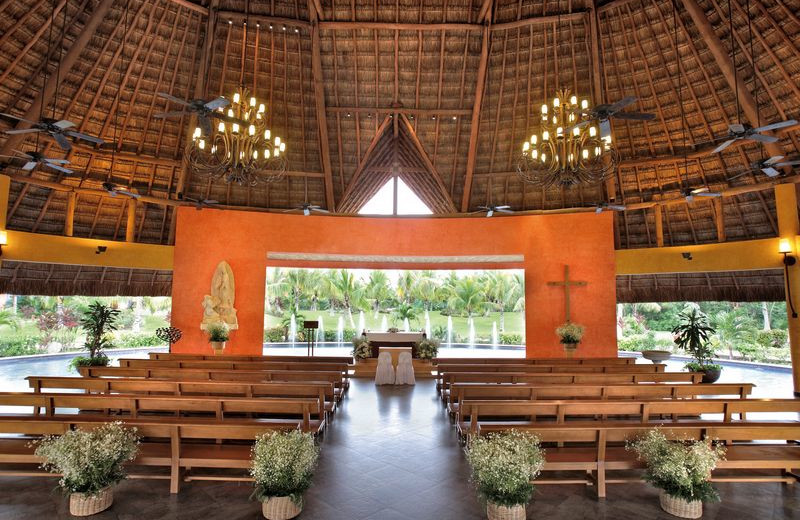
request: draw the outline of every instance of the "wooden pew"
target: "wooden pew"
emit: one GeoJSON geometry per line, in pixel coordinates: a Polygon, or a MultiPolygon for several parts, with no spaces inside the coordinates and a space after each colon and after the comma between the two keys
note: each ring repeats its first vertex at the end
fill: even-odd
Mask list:
{"type": "MultiPolygon", "coordinates": [[[[667,423],[658,427],[670,439],[713,439],[727,443],[726,461],[721,461],[711,480],[730,482],[758,482],[773,481],[791,483],[797,479],[793,471],[800,467],[800,446],[795,441],[800,438],[800,422],[761,422],[731,423],[697,421],[693,422],[667,423]],[[751,473],[753,471],[778,470],[781,474],[773,476],[751,473]],[[733,471],[735,475],[715,476],[723,471],[733,471]]],[[[545,443],[546,461],[543,471],[580,471],[585,475],[593,473],[593,477],[546,479],[537,479],[536,484],[588,484],[596,486],[598,497],[606,497],[606,484],[637,481],[641,478],[608,478],[607,471],[640,469],[644,465],[637,460],[635,454],[625,449],[625,441],[641,435],[653,428],[653,424],[629,423],[618,421],[577,421],[563,424],[545,423],[516,429],[533,432],[545,443]],[[559,443],[563,443],[564,447],[555,447],[559,443]]]]}
{"type": "Polygon", "coordinates": [[[349,365],[344,363],[296,362],[233,361],[221,360],[163,360],[133,359],[121,358],[118,366],[125,368],[187,368],[233,370],[256,370],[287,371],[291,370],[302,371],[341,371],[346,381],[349,377],[349,365]]]}
{"type": "MultiPolygon", "coordinates": [[[[181,469],[200,468],[217,468],[246,470],[250,464],[251,443],[257,436],[269,431],[296,429],[299,424],[273,423],[257,419],[242,419],[219,421],[215,419],[166,417],[130,418],[119,418],[127,427],[137,427],[137,432],[143,439],[138,457],[130,464],[136,466],[153,466],[169,468],[169,476],[132,475],[139,478],[157,478],[170,480],[170,493],[178,493],[181,469]],[[217,444],[218,439],[224,443],[217,444]],[[240,442],[235,444],[226,441],[240,442]],[[244,444],[240,441],[251,441],[244,444]]],[[[0,434],[16,434],[17,437],[0,438],[0,464],[37,464],[42,463],[34,454],[34,448],[29,445],[31,439],[47,434],[61,434],[70,429],[81,428],[88,429],[97,427],[108,422],[108,417],[75,416],[66,417],[26,417],[0,416],[0,434]]],[[[188,477],[184,479],[246,480],[246,477],[236,476],[217,475],[202,477],[188,477]]],[[[20,476],[47,475],[43,472],[10,470],[0,474],[20,476]]]]}
{"type": "Polygon", "coordinates": [[[150,360],[211,360],[234,361],[294,362],[312,362],[335,363],[345,363],[352,364],[353,360],[352,356],[314,356],[278,355],[274,356],[254,355],[209,355],[182,353],[173,353],[151,352],[148,354],[150,360]]]}
{"type": "Polygon", "coordinates": [[[223,381],[263,382],[272,381],[301,382],[328,382],[333,383],[336,391],[337,399],[341,399],[345,385],[345,380],[343,374],[337,371],[319,371],[277,370],[273,371],[251,370],[197,369],[101,367],[79,367],[79,373],[84,377],[92,378],[99,377],[115,377],[157,379],[174,379],[206,381],[218,380],[223,381]]]}
{"type": "Polygon", "coordinates": [[[684,382],[697,384],[702,381],[703,373],[687,372],[631,373],[616,374],[612,373],[555,373],[533,374],[518,372],[445,372],[441,374],[442,380],[442,387],[441,392],[443,400],[447,400],[451,385],[455,383],[520,383],[543,384],[561,384],[578,383],[601,384],[643,383],[669,383],[684,382]]]}
{"type": "Polygon", "coordinates": [[[35,393],[60,390],[82,390],[87,393],[120,394],[212,396],[269,397],[314,398],[324,403],[324,410],[330,414],[335,411],[335,396],[333,384],[328,382],[306,382],[300,383],[278,382],[197,381],[193,380],[151,380],[140,378],[94,378],[55,376],[27,376],[27,381],[35,393]]]}
{"type": "Polygon", "coordinates": [[[452,387],[448,403],[448,410],[453,416],[459,413],[460,403],[466,400],[616,400],[694,399],[699,396],[724,396],[745,399],[752,391],[753,383],[734,383],[696,384],[677,383],[641,384],[567,384],[563,385],[515,384],[455,383],[452,387]]]}
{"type": "Polygon", "coordinates": [[[457,425],[461,435],[478,433],[479,429],[485,433],[491,431],[501,431],[519,427],[533,427],[542,422],[564,423],[570,420],[593,418],[601,416],[605,419],[613,417],[643,422],[662,421],[664,416],[669,416],[678,421],[681,417],[695,417],[705,414],[720,415],[723,422],[732,422],[735,416],[740,421],[753,419],[752,414],[800,413],[800,399],[738,399],[677,399],[617,401],[601,400],[541,400],[533,401],[511,400],[506,401],[490,400],[465,400],[460,404],[457,425]]]}
{"type": "Polygon", "coordinates": [[[461,358],[434,358],[432,362],[435,366],[441,363],[460,364],[502,364],[513,363],[554,365],[558,364],[569,365],[590,365],[597,364],[601,365],[628,364],[636,364],[636,357],[577,358],[475,358],[463,357],[461,358]]]}
{"type": "Polygon", "coordinates": [[[17,412],[26,415],[31,410],[33,415],[55,416],[58,409],[63,410],[57,415],[64,416],[64,409],[73,409],[80,413],[97,413],[116,419],[123,413],[132,418],[154,414],[208,414],[219,420],[230,419],[232,414],[255,414],[271,421],[284,422],[294,425],[300,420],[300,429],[316,434],[321,433],[325,425],[325,413],[319,399],[307,398],[261,398],[203,396],[150,396],[131,394],[18,393],[0,392],[0,406],[24,409],[17,412]]]}

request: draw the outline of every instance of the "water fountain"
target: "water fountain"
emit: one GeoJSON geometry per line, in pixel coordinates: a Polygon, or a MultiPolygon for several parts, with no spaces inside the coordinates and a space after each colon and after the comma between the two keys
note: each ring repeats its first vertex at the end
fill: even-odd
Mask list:
{"type": "Polygon", "coordinates": [[[429,313],[426,309],[424,316],[425,322],[425,333],[427,338],[431,338],[431,325],[430,320],[429,313]]]}
{"type": "Polygon", "coordinates": [[[452,317],[448,315],[447,324],[446,343],[448,347],[452,347],[453,330],[453,326],[452,317]]]}
{"type": "Polygon", "coordinates": [[[492,347],[493,349],[497,349],[499,344],[498,336],[497,323],[495,320],[492,325],[492,347]]]}
{"type": "Polygon", "coordinates": [[[343,342],[344,320],[344,316],[339,316],[338,320],[337,329],[336,340],[339,347],[343,346],[343,342]]]}
{"type": "Polygon", "coordinates": [[[321,343],[325,342],[324,323],[323,317],[322,315],[318,315],[318,322],[319,326],[317,330],[317,343],[321,343]]]}
{"type": "Polygon", "coordinates": [[[356,334],[360,335],[364,330],[365,332],[365,315],[363,311],[360,311],[359,316],[358,327],[356,330],[356,334]]]}
{"type": "Polygon", "coordinates": [[[384,314],[381,321],[380,331],[384,332],[388,330],[388,325],[387,316],[384,314]]]}
{"type": "Polygon", "coordinates": [[[468,344],[469,348],[475,348],[475,332],[474,321],[471,316],[468,320],[468,344]]]}
{"type": "Polygon", "coordinates": [[[403,323],[404,331],[405,332],[410,332],[410,324],[408,318],[405,318],[403,323]]]}
{"type": "Polygon", "coordinates": [[[292,314],[290,320],[289,335],[288,340],[294,348],[295,344],[297,333],[297,327],[296,318],[294,314],[292,314]]]}

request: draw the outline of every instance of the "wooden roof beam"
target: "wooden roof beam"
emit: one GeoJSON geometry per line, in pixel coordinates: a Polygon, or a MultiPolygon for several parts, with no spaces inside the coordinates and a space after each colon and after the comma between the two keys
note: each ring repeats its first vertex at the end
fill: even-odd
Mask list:
{"type": "Polygon", "coordinates": [[[321,62],[321,58],[318,11],[314,0],[309,0],[308,6],[311,17],[312,77],[314,87],[315,103],[315,109],[318,126],[318,131],[321,163],[324,175],[325,197],[327,210],[335,211],[335,203],[332,171],[330,157],[330,148],[328,132],[326,108],[324,95],[324,79],[321,62]]]}
{"type": "Polygon", "coordinates": [[[391,123],[393,118],[389,116],[386,116],[379,127],[375,134],[357,168],[350,180],[345,191],[340,200],[340,204],[345,204],[351,194],[351,193],[375,149],[387,128],[391,123]]]}
{"type": "Polygon", "coordinates": [[[469,145],[467,159],[465,174],[464,189],[462,197],[461,212],[468,212],[469,206],[478,145],[478,132],[480,121],[480,113],[486,81],[488,63],[490,32],[488,24],[484,28],[482,39],[480,59],[477,74],[477,82],[471,117],[469,145]]]}
{"type": "Polygon", "coordinates": [[[419,117],[431,117],[435,116],[446,117],[452,117],[471,116],[472,110],[466,109],[429,108],[431,109],[405,107],[401,106],[391,107],[367,107],[345,106],[327,106],[326,110],[333,113],[340,114],[402,114],[419,117]]]}
{"type": "Polygon", "coordinates": [[[411,123],[404,114],[399,117],[394,119],[401,119],[409,136],[411,141],[429,173],[433,176],[436,185],[445,201],[447,201],[448,211],[453,212],[457,211],[455,204],[451,198],[438,171],[428,155],[424,147],[415,132],[411,123]]]}

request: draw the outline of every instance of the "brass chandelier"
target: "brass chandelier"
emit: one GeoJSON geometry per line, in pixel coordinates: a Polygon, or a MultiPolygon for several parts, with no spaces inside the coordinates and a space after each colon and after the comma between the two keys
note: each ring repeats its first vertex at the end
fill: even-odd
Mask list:
{"type": "Polygon", "coordinates": [[[600,182],[613,172],[619,160],[619,156],[612,144],[610,133],[601,134],[595,124],[589,101],[585,99],[580,100],[566,88],[558,91],[550,104],[543,104],[541,108],[541,122],[538,129],[524,142],[517,163],[517,173],[526,182],[548,188],[554,186],[570,186],[578,184],[591,184],[600,182]]]}
{"type": "Polygon", "coordinates": [[[216,108],[224,117],[214,119],[216,126],[207,124],[196,127],[184,157],[192,171],[202,176],[250,186],[277,181],[285,175],[287,164],[285,152],[287,144],[278,136],[273,136],[271,131],[267,126],[265,105],[252,96],[246,88],[240,86],[226,106],[216,108]]]}

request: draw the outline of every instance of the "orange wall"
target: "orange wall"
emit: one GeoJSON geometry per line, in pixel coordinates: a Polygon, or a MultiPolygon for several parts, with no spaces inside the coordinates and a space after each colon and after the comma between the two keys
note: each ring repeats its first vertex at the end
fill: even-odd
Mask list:
{"type": "Polygon", "coordinates": [[[464,268],[525,268],[527,357],[564,357],[553,329],[564,321],[564,288],[548,286],[545,282],[563,280],[564,265],[569,263],[571,279],[589,281],[587,287],[572,288],[572,321],[585,325],[587,331],[578,356],[616,356],[615,306],[616,302],[615,263],[611,213],[505,217],[496,218],[378,218],[289,215],[225,210],[203,210],[181,207],[178,212],[173,278],[172,324],[183,331],[183,339],[172,347],[175,352],[212,352],[200,328],[203,295],[208,293],[213,272],[220,261],[226,260],[233,270],[236,290],[235,305],[238,312],[239,330],[233,331],[226,352],[237,354],[261,354],[266,271],[268,265],[288,267],[339,267],[437,269],[464,268]],[[341,265],[306,262],[267,261],[267,251],[383,255],[524,255],[524,262],[498,265],[466,265],[384,264],[341,265]]]}

